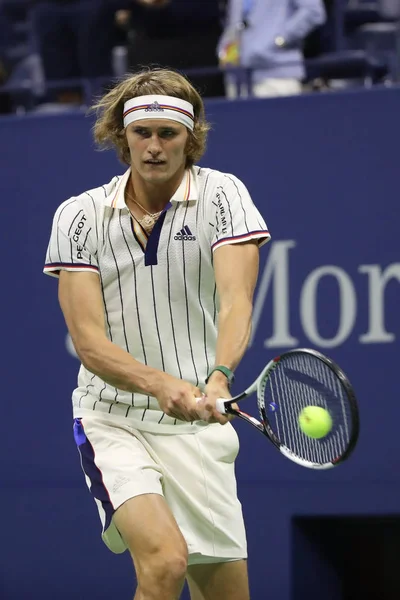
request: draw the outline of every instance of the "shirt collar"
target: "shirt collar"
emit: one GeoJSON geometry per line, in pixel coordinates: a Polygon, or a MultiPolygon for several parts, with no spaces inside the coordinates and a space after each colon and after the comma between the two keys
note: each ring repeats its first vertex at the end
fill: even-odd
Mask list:
{"type": "Polygon", "coordinates": [[[116,208],[121,209],[126,208],[125,199],[125,189],[129,179],[131,169],[129,168],[124,174],[116,183],[112,188],[108,195],[105,197],[104,202],[106,206],[110,206],[112,208],[116,208]]]}
{"type": "MultiPolygon", "coordinates": [[[[172,197],[170,201],[182,202],[194,200],[198,200],[198,194],[197,177],[194,168],[187,169],[178,188],[172,197]]],[[[126,208],[125,197],[125,189],[128,182],[131,171],[130,167],[118,181],[104,200],[105,205],[114,208],[121,209],[126,208]]]]}
{"type": "Polygon", "coordinates": [[[198,199],[198,195],[197,176],[194,169],[193,168],[189,169],[186,169],[182,180],[178,188],[173,196],[172,195],[171,201],[183,202],[198,199]]]}

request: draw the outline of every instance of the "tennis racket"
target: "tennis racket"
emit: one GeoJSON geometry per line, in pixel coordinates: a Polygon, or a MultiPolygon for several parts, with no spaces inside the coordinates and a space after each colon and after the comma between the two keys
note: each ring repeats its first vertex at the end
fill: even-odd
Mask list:
{"type": "Polygon", "coordinates": [[[330,469],[348,458],[356,445],[359,432],[359,414],[355,394],[349,380],[339,366],[330,359],[317,351],[309,349],[293,349],[275,358],[268,363],[255,381],[245,391],[231,399],[218,399],[216,405],[217,411],[234,415],[251,424],[268,438],[284,456],[301,466],[316,469],[330,469]],[[332,428],[326,436],[320,439],[310,438],[301,431],[298,422],[299,413],[307,406],[319,406],[328,411],[332,420],[332,428]],[[257,393],[257,403],[261,420],[231,406],[254,393],[257,393]]]}

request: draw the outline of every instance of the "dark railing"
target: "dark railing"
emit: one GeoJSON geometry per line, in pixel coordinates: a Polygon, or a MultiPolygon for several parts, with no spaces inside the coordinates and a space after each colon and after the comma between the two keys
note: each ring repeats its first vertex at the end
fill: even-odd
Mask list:
{"type": "MultiPolygon", "coordinates": [[[[386,75],[393,82],[400,80],[400,27],[398,23],[399,13],[388,12],[387,5],[393,6],[386,0],[375,0],[366,3],[361,0],[334,0],[329,16],[332,33],[331,52],[306,61],[307,80],[311,80],[319,77],[324,78],[357,78],[363,80],[367,84],[372,84],[381,80],[386,75]],[[356,50],[348,50],[345,26],[351,16],[365,13],[366,8],[373,16],[373,20],[383,21],[388,20],[399,27],[396,55],[386,60],[375,54],[362,49],[356,50]]],[[[29,79],[25,79],[16,83],[10,83],[0,86],[0,94],[9,94],[15,98],[24,98],[25,105],[33,105],[45,97],[48,92],[76,87],[82,90],[86,103],[90,103],[93,97],[115,81],[115,77],[91,79],[73,79],[53,81],[44,81],[37,84],[29,79]]],[[[237,76],[238,85],[244,85],[247,89],[248,95],[252,96],[251,69],[236,68],[223,70],[237,76]]],[[[221,71],[218,67],[205,67],[185,70],[185,75],[198,77],[215,74],[221,71]]],[[[19,3],[21,6],[28,5],[28,0],[3,0],[3,4],[9,4],[11,8],[19,3]]]]}
{"type": "MultiPolygon", "coordinates": [[[[365,84],[371,85],[382,78],[389,70],[385,62],[361,50],[348,51],[342,51],[323,55],[305,61],[306,71],[310,80],[320,77],[335,78],[346,78],[350,77],[362,79],[365,84]]],[[[54,91],[77,88],[81,89],[85,105],[91,104],[94,98],[103,92],[107,87],[111,87],[119,80],[116,76],[89,79],[85,78],[79,78],[55,80],[43,80],[39,82],[28,79],[24,79],[16,83],[7,83],[0,87],[0,94],[9,94],[20,104],[28,110],[33,107],[50,93],[54,91]]],[[[239,67],[222,69],[217,66],[188,69],[181,71],[189,78],[193,76],[199,77],[213,75],[220,73],[232,75],[236,80],[238,88],[244,86],[250,98],[252,94],[252,73],[254,69],[239,67]]]]}

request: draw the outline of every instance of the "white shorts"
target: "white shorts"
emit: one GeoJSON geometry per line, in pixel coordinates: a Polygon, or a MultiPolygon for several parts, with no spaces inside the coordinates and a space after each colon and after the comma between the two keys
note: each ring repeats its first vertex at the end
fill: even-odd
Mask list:
{"type": "Polygon", "coordinates": [[[238,437],[232,425],[212,424],[193,434],[162,434],[145,432],[135,429],[121,417],[90,415],[74,420],[74,434],[87,484],[96,502],[103,528],[102,537],[109,549],[116,553],[125,552],[126,546],[113,521],[113,513],[127,500],[136,496],[151,493],[162,495],[168,504],[187,543],[190,564],[239,560],[247,557],[247,545],[241,505],[238,499],[234,469],[234,462],[239,449],[238,437]]]}

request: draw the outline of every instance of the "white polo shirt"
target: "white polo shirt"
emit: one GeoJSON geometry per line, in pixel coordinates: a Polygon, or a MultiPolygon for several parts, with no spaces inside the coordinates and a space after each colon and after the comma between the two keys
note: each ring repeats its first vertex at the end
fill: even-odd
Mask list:
{"type": "MultiPolygon", "coordinates": [[[[46,257],[45,273],[57,277],[60,270],[94,272],[99,274],[103,296],[107,337],[128,352],[137,360],[202,388],[208,373],[214,365],[217,335],[218,299],[213,268],[213,252],[222,245],[257,239],[260,246],[270,239],[267,227],[243,183],[233,175],[197,166],[186,171],[181,184],[157,222],[149,237],[131,216],[124,199],[124,192],[130,173],[115,177],[108,184],[67,200],[56,211],[46,257]]],[[[131,393],[114,388],[82,366],[79,371],[78,386],[73,393],[73,417],[81,417],[89,411],[101,412],[130,419],[143,430],[167,432],[192,430],[200,424],[188,424],[170,417],[161,411],[156,399],[139,393],[131,393]]]]}

